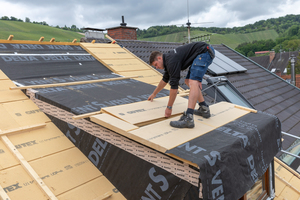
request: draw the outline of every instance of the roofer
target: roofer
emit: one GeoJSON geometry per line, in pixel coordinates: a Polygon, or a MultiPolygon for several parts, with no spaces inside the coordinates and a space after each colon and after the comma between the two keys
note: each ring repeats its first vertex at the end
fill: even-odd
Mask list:
{"type": "Polygon", "coordinates": [[[210,112],[209,107],[206,103],[204,99],[201,91],[202,87],[202,79],[208,68],[215,56],[215,52],[213,47],[204,42],[196,42],[181,46],[171,51],[166,54],[156,51],[152,52],[149,59],[149,63],[157,69],[164,69],[165,71],[162,79],[152,94],[147,99],[152,102],[155,97],[166,85],[169,82],[171,86],[170,92],[169,99],[165,113],[165,117],[170,117],[172,113],[172,107],[174,102],[177,95],[178,88],[180,77],[180,71],[187,69],[191,64],[191,66],[186,77],[185,82],[189,87],[190,91],[187,110],[183,114],[179,120],[180,121],[171,121],[170,124],[172,127],[181,128],[193,128],[194,126],[193,114],[201,116],[205,118],[210,118],[210,112]],[[197,102],[198,99],[199,105],[198,110],[194,110],[197,102]]]}

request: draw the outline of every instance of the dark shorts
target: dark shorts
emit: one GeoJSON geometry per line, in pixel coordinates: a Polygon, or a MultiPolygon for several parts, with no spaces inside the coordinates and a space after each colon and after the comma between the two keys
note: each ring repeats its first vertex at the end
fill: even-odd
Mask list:
{"type": "MultiPolygon", "coordinates": [[[[202,79],[207,70],[209,65],[211,64],[213,59],[211,57],[208,51],[205,53],[199,54],[194,60],[190,68],[189,69],[188,73],[186,77],[186,79],[198,80],[198,81],[202,82],[202,79]]],[[[215,52],[213,47],[211,45],[210,47],[213,52],[215,52]]]]}

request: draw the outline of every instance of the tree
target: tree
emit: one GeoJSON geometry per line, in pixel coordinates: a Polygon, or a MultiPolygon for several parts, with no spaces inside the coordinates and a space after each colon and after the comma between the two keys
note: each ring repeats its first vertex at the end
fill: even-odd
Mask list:
{"type": "Polygon", "coordinates": [[[25,19],[25,22],[30,23],[30,20],[27,16],[25,19]]]}
{"type": "Polygon", "coordinates": [[[5,16],[1,17],[1,20],[9,20],[9,17],[8,16],[5,16]]]}
{"type": "Polygon", "coordinates": [[[10,18],[11,21],[17,21],[17,18],[12,16],[10,18]]]}

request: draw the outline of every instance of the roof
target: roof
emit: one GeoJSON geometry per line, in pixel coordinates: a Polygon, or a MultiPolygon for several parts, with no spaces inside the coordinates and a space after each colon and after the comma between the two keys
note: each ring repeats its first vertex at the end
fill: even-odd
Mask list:
{"type": "Polygon", "coordinates": [[[263,67],[271,71],[272,69],[281,70],[279,71],[283,74],[286,67],[288,66],[289,60],[292,54],[295,56],[298,56],[299,51],[296,51],[292,52],[288,52],[276,53],[274,58],[270,65],[270,58],[271,57],[267,56],[251,57],[249,58],[263,67]]]}
{"type": "Polygon", "coordinates": [[[105,31],[105,29],[92,28],[88,27],[87,28],[83,28],[81,29],[86,30],[99,31],[105,31]]]}
{"type": "MultiPolygon", "coordinates": [[[[202,129],[177,130],[169,126],[170,119],[165,120],[162,114],[165,109],[167,98],[158,99],[153,103],[146,101],[140,103],[150,104],[155,107],[139,107],[139,103],[130,104],[134,101],[141,101],[149,96],[148,91],[152,92],[155,87],[151,83],[143,84],[136,80],[117,82],[112,80],[106,84],[90,84],[53,88],[29,90],[25,93],[41,108],[70,139],[103,173],[125,196],[144,195],[145,189],[149,183],[149,176],[155,183],[153,173],[164,174],[159,176],[161,181],[166,175],[171,188],[162,195],[166,196],[188,194],[188,190],[198,184],[199,171],[187,164],[197,164],[203,170],[200,174],[204,184],[211,182],[205,179],[207,175],[214,179],[212,175],[218,173],[218,168],[212,167],[207,168],[209,159],[201,159],[209,153],[216,149],[224,157],[229,154],[228,148],[232,150],[230,155],[234,156],[239,155],[241,166],[235,163],[232,167],[225,167],[222,173],[223,185],[226,197],[233,195],[231,199],[236,199],[245,193],[257,179],[250,178],[249,152],[254,155],[261,152],[265,152],[261,161],[260,156],[251,157],[255,163],[261,163],[263,159],[268,164],[272,161],[280,146],[280,127],[277,119],[264,113],[260,113],[225,102],[211,106],[214,115],[209,119],[204,119],[195,116],[197,126],[202,129]],[[100,118],[104,115],[91,117],[91,121],[83,119],[75,121],[72,113],[81,113],[82,109],[75,110],[77,103],[83,105],[85,114],[94,106],[104,107],[103,103],[114,104],[126,104],[126,109],[129,105],[131,110],[124,110],[124,105],[102,109],[107,113],[112,113],[112,118],[118,117],[116,124],[112,124],[108,117],[100,118]],[[127,138],[113,132],[124,133],[121,129],[121,118],[132,126],[141,126],[125,132],[127,138]],[[262,143],[257,142],[256,130],[250,127],[240,126],[239,120],[250,123],[262,133],[262,143]],[[230,130],[239,130],[245,136],[236,137],[236,133],[231,135],[230,130]],[[231,175],[232,171],[245,182],[241,185],[236,181],[236,177],[231,175]],[[144,121],[140,121],[144,117],[148,117],[147,122],[151,122],[151,126],[145,126],[144,121]],[[147,111],[155,114],[155,118],[150,115],[142,113],[147,111]],[[136,121],[132,121],[132,114],[142,114],[135,117],[136,121]],[[113,94],[122,99],[104,99],[109,97],[114,98],[113,94]],[[136,188],[135,192],[128,190],[128,186],[136,188]],[[182,137],[183,132],[189,132],[185,135],[186,141],[182,137]],[[257,148],[252,148],[249,144],[256,144],[257,148]],[[174,155],[176,159],[170,159],[170,155],[174,155]],[[245,153],[246,146],[251,148],[245,153]],[[126,179],[120,179],[126,173],[126,179]],[[129,90],[124,90],[127,83],[129,90]],[[184,161],[184,166],[177,159],[184,161]],[[157,123],[156,119],[164,119],[157,123]],[[230,128],[222,127],[227,124],[230,128]],[[141,188],[134,184],[143,185],[141,188]],[[137,138],[144,138],[144,140],[137,140],[137,138]],[[147,144],[141,145],[145,140],[147,144]],[[157,104],[161,100],[163,104],[157,104]],[[103,121],[108,123],[101,125],[103,121]],[[164,154],[167,149],[168,155],[164,154]],[[120,129],[113,129],[118,126],[120,129]],[[244,170],[239,171],[243,166],[244,170]],[[269,145],[264,145],[267,141],[269,145]],[[139,182],[134,180],[144,180],[139,182]]],[[[109,75],[108,71],[101,68],[105,66],[113,72],[121,72],[130,68],[127,74],[131,71],[155,71],[151,69],[142,69],[138,67],[145,67],[141,61],[116,44],[81,44],[81,46],[93,55],[101,64],[82,52],[81,57],[77,55],[64,53],[50,57],[41,53],[27,56],[23,55],[10,55],[16,57],[4,57],[1,67],[7,72],[11,71],[10,76],[14,76],[13,68],[24,67],[18,71],[24,71],[27,66],[32,73],[27,74],[25,79],[18,74],[18,82],[23,84],[45,82],[64,82],[77,79],[94,79],[101,75],[109,75]],[[33,63],[39,63],[34,68],[46,73],[34,73],[33,63]],[[75,76],[65,76],[72,73],[71,65],[75,70],[75,76]],[[59,70],[53,67],[54,72],[48,70],[52,68],[47,66],[60,66],[59,70]],[[140,63],[137,65],[132,64],[134,60],[140,63]]],[[[178,97],[175,101],[181,101],[180,112],[186,108],[186,99],[178,97]]],[[[255,169],[258,176],[262,176],[264,172],[264,165],[255,169]]],[[[234,162],[229,159],[219,164],[228,166],[234,162]]],[[[206,186],[211,190],[216,188],[210,184],[206,186]]],[[[43,50],[48,51],[48,46],[41,46],[43,50]]],[[[212,194],[205,190],[203,195],[212,194]]],[[[150,77],[145,77],[141,81],[146,81],[150,77]]]]}
{"type": "Polygon", "coordinates": [[[122,26],[118,26],[116,27],[106,28],[106,30],[116,29],[119,28],[123,28],[134,29],[138,29],[138,27],[122,26]]]}
{"type": "MultiPolygon", "coordinates": [[[[247,69],[247,73],[234,74],[226,76],[230,81],[257,110],[269,113],[275,115],[280,119],[282,126],[282,131],[298,136],[300,136],[300,89],[288,83],[284,80],[264,68],[256,63],[224,45],[213,45],[216,49],[229,58],[240,64],[247,69]]],[[[292,137],[283,136],[284,139],[283,144],[283,149],[287,149],[296,139],[290,138],[292,137]]]]}

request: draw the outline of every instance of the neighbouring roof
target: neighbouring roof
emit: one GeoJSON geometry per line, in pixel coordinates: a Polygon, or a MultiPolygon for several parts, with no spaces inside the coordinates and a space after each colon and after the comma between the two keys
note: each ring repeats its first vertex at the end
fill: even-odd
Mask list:
{"type": "Polygon", "coordinates": [[[98,31],[105,31],[105,29],[92,28],[88,27],[87,28],[83,28],[83,30],[87,30],[98,31]]]}
{"type": "Polygon", "coordinates": [[[297,51],[293,51],[295,52],[290,52],[276,53],[274,58],[270,65],[270,57],[268,56],[250,57],[250,59],[262,66],[270,71],[273,69],[278,70],[283,74],[285,70],[285,69],[288,65],[290,58],[292,55],[292,54],[296,57],[297,57],[299,52],[297,51]]]}

